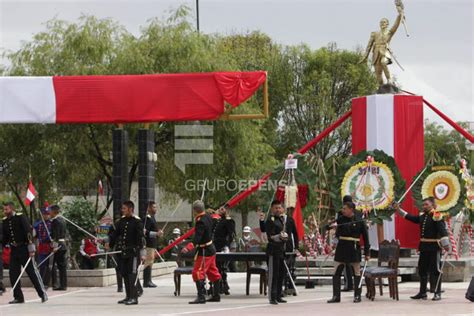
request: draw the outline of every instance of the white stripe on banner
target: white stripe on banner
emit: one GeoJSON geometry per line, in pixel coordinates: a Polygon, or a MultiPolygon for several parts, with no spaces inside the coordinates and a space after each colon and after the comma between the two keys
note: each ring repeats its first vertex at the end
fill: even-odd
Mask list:
{"type": "Polygon", "coordinates": [[[0,123],[56,123],[56,112],[55,95],[52,77],[0,77],[0,123]]]}
{"type": "MultiPolygon", "coordinates": [[[[367,141],[367,150],[383,150],[387,155],[394,156],[394,96],[390,94],[385,95],[375,95],[367,96],[367,129],[366,133],[367,141]]],[[[394,217],[392,217],[392,221],[384,221],[384,239],[391,240],[395,238],[395,224],[394,217]]],[[[369,239],[372,249],[377,250],[379,242],[377,234],[377,228],[375,224],[369,228],[369,239]]]]}

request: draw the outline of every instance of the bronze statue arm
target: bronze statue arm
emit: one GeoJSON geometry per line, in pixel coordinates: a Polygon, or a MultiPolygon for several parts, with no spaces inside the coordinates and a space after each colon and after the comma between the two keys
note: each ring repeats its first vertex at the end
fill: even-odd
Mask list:
{"type": "Polygon", "coordinates": [[[370,37],[369,40],[365,53],[363,57],[359,62],[359,64],[363,63],[364,62],[368,59],[369,54],[374,44],[375,40],[375,34],[376,33],[372,32],[370,37]]]}
{"type": "Polygon", "coordinates": [[[391,39],[396,32],[400,24],[403,17],[403,12],[401,11],[399,11],[399,13],[392,27],[389,32],[389,37],[388,41],[389,43],[391,39]]]}

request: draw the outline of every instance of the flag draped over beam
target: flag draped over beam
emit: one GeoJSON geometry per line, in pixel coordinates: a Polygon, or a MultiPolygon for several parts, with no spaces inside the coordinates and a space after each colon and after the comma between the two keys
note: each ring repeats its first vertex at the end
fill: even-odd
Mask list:
{"type": "Polygon", "coordinates": [[[266,80],[267,75],[265,71],[253,72],[222,72],[178,74],[131,75],[91,76],[18,77],[0,77],[0,123],[122,123],[168,121],[205,120],[216,120],[225,112],[224,102],[234,107],[249,99],[266,80]]]}

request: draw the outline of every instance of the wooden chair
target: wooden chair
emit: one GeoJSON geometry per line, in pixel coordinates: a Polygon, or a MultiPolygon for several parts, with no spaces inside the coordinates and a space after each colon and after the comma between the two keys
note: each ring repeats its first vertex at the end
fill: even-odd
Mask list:
{"type": "MultiPolygon", "coordinates": [[[[262,294],[267,295],[268,273],[268,267],[263,263],[256,264],[251,261],[246,261],[246,295],[248,296],[250,292],[250,288],[251,276],[253,274],[260,276],[259,287],[259,293],[262,294]]],[[[262,250],[261,246],[252,246],[249,248],[249,252],[261,252],[262,250]]]]}
{"type": "Polygon", "coordinates": [[[378,279],[379,285],[380,295],[383,296],[383,287],[382,278],[388,278],[389,286],[389,292],[390,298],[399,300],[398,284],[397,280],[398,274],[399,257],[400,247],[399,242],[394,240],[390,241],[385,240],[379,244],[378,261],[378,267],[367,267],[365,274],[365,280],[367,288],[367,297],[373,301],[376,293],[375,286],[375,280],[378,279]],[[386,263],[386,267],[382,265],[386,263]]]}
{"type": "Polygon", "coordinates": [[[174,274],[174,282],[175,288],[174,295],[176,296],[180,296],[181,284],[181,276],[184,275],[191,275],[193,270],[193,266],[187,266],[186,263],[189,262],[193,262],[194,252],[191,252],[187,254],[183,254],[179,253],[177,258],[176,261],[178,265],[178,266],[174,271],[173,276],[174,274]]]}

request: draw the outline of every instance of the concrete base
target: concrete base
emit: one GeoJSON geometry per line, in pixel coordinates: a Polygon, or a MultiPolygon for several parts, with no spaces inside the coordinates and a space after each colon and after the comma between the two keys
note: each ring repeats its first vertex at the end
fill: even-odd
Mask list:
{"type": "MultiPolygon", "coordinates": [[[[117,284],[116,283],[116,276],[114,267],[107,269],[85,270],[68,270],[68,287],[105,287],[117,284]]],[[[161,262],[153,264],[152,276],[155,277],[173,273],[174,269],[177,267],[176,262],[161,262]]],[[[29,278],[26,273],[21,278],[22,287],[31,287],[32,285],[29,278]]],[[[9,285],[8,278],[9,280],[8,270],[4,270],[4,281],[5,285],[9,285]]],[[[143,278],[141,274],[140,279],[143,278]]]]}

